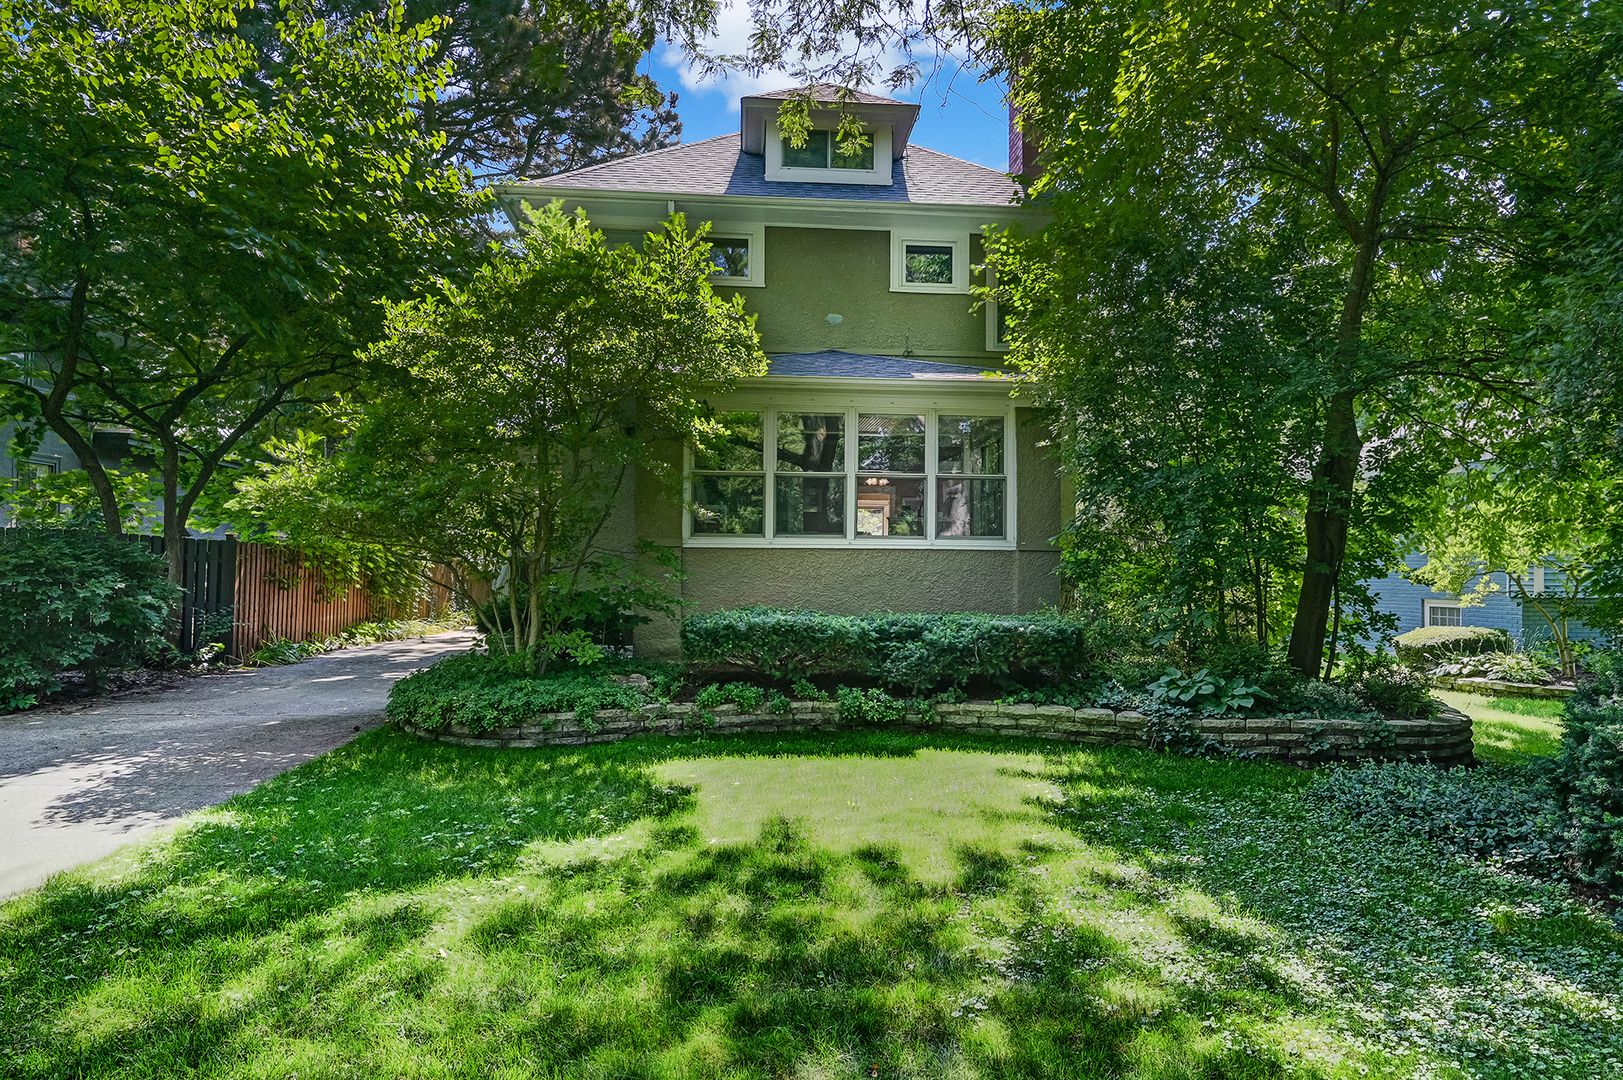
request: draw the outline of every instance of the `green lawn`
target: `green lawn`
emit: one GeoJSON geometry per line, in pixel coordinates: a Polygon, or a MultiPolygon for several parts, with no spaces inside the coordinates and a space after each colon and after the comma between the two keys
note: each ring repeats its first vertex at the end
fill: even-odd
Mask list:
{"type": "Polygon", "coordinates": [[[1456,691],[1434,691],[1435,696],[1470,716],[1473,721],[1473,733],[1476,755],[1481,760],[1503,764],[1513,764],[1532,757],[1551,756],[1559,752],[1563,703],[1559,700],[1501,696],[1488,696],[1456,691]]]}
{"type": "Polygon", "coordinates": [[[1597,1077],[1623,1075],[1623,939],[1555,888],[1452,862],[1420,843],[1313,816],[1297,797],[1310,775],[1287,767],[944,737],[887,735],[649,739],[590,749],[507,752],[428,745],[384,728],[197,818],[171,838],[72,875],[0,907],[0,1076],[410,1077],[1597,1077]]]}

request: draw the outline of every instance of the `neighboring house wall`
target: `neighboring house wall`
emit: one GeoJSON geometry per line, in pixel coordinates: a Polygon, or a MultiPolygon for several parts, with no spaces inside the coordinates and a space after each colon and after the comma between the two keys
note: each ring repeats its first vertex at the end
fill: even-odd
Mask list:
{"type": "MultiPolygon", "coordinates": [[[[979,364],[998,363],[1001,354],[986,351],[986,323],[972,296],[964,294],[926,294],[891,291],[891,236],[888,231],[768,227],[765,236],[766,269],[763,287],[735,287],[717,284],[716,291],[723,296],[744,295],[746,310],[759,316],[757,324],[766,353],[792,353],[834,349],[857,353],[969,360],[979,364]],[[830,313],[842,316],[838,324],[828,322],[830,313]]],[[[975,266],[985,259],[980,236],[971,240],[970,261],[975,266]]]]}
{"type": "MultiPolygon", "coordinates": [[[[1502,629],[1518,644],[1531,645],[1551,638],[1549,627],[1537,610],[1520,602],[1513,586],[1502,572],[1489,575],[1499,587],[1479,604],[1460,607],[1461,625],[1502,629]]],[[[1409,581],[1396,572],[1369,583],[1378,611],[1395,616],[1398,622],[1395,633],[1402,634],[1424,626],[1428,604],[1453,605],[1458,598],[1409,581]]],[[[1569,634],[1575,640],[1598,640],[1605,636],[1602,632],[1579,622],[1569,622],[1569,634]]],[[[1427,558],[1423,553],[1412,553],[1404,560],[1411,569],[1425,565],[1427,558]]],[[[1545,579],[1546,589],[1560,589],[1561,583],[1553,574],[1545,579]]]]}

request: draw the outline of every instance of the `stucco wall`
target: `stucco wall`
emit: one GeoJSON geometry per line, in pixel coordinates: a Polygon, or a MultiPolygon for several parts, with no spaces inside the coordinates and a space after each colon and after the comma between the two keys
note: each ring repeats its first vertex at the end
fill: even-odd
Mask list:
{"type": "MultiPolygon", "coordinates": [[[[748,311],[756,315],[766,353],[801,352],[834,349],[852,352],[971,360],[983,364],[997,364],[1003,354],[986,351],[984,314],[974,308],[974,298],[966,294],[925,294],[890,292],[890,233],[879,231],[767,228],[764,288],[716,287],[720,295],[742,294],[748,311]],[[826,321],[829,313],[843,316],[838,326],[826,321]]],[[[975,266],[984,258],[980,237],[973,237],[968,261],[975,266]]]]}

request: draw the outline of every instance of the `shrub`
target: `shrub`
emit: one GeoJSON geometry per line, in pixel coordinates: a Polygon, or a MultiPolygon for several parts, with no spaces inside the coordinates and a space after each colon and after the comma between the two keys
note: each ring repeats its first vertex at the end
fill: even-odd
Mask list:
{"type": "Polygon", "coordinates": [[[1541,662],[1537,657],[1524,653],[1490,653],[1446,663],[1431,670],[1433,675],[1476,677],[1527,683],[1542,683],[1549,677],[1551,665],[1541,662]]]}
{"type": "Polygon", "coordinates": [[[178,591],[164,579],[162,560],[130,540],[112,537],[90,524],[74,524],[61,529],[19,528],[0,530],[0,710],[28,708],[42,695],[60,687],[59,674],[75,669],[98,683],[107,669],[139,664],[163,645],[172,603],[178,591]]]}
{"type": "Polygon", "coordinates": [[[1369,826],[1388,829],[1403,835],[1420,835],[1453,852],[1500,864],[1529,864],[1551,869],[1567,854],[1557,793],[1542,769],[1526,766],[1447,770],[1420,763],[1396,762],[1349,768],[1330,768],[1319,773],[1305,794],[1310,804],[1344,813],[1369,826]]]}
{"type": "Polygon", "coordinates": [[[1614,658],[1603,666],[1607,672],[1581,687],[1565,704],[1562,750],[1557,762],[1557,783],[1568,818],[1567,833],[1581,878],[1616,891],[1623,880],[1623,672],[1614,658]]]}
{"type": "Polygon", "coordinates": [[[757,713],[764,707],[767,697],[766,690],[745,682],[733,682],[725,685],[711,684],[702,688],[694,697],[694,705],[701,709],[712,709],[731,702],[743,713],[757,713]]]}
{"type": "Polygon", "coordinates": [[[1366,671],[1352,684],[1352,688],[1365,703],[1385,717],[1399,719],[1422,719],[1436,716],[1441,705],[1431,695],[1431,685],[1428,677],[1412,669],[1394,666],[1366,671]]]}
{"type": "Polygon", "coordinates": [[[918,694],[935,687],[963,686],[975,678],[998,678],[1045,673],[1072,675],[1087,665],[1089,626],[1054,615],[1000,616],[981,614],[948,614],[837,616],[815,612],[754,608],[687,617],[681,630],[684,653],[691,662],[702,665],[728,664],[755,670],[776,678],[804,678],[807,674],[873,675],[885,684],[918,694]]]}
{"type": "Polygon", "coordinates": [[[1279,702],[1279,711],[1289,714],[1305,714],[1315,718],[1337,720],[1369,721],[1376,718],[1376,712],[1353,688],[1341,684],[1312,680],[1304,681],[1279,702]]]}
{"type": "Polygon", "coordinates": [[[1429,669],[1458,658],[1496,652],[1510,652],[1512,647],[1509,635],[1504,630],[1482,627],[1429,626],[1417,629],[1396,637],[1393,642],[1399,661],[1408,666],[1419,669],[1429,669]]]}
{"type": "Polygon", "coordinates": [[[901,721],[906,716],[906,704],[879,689],[866,690],[842,685],[837,692],[837,707],[839,719],[849,723],[892,723],[901,721]]]}
{"type": "Polygon", "coordinates": [[[1240,715],[1253,708],[1258,698],[1263,696],[1258,687],[1246,683],[1242,676],[1224,680],[1204,668],[1187,676],[1175,668],[1169,668],[1162,677],[1145,687],[1145,692],[1154,704],[1197,710],[1207,716],[1240,715]]]}
{"type": "Polygon", "coordinates": [[[604,676],[583,674],[577,670],[557,670],[539,678],[525,674],[524,657],[459,654],[444,659],[393,684],[385,711],[389,720],[432,729],[458,723],[477,733],[517,725],[547,713],[572,712],[581,720],[590,720],[597,710],[613,708],[633,710],[658,699],[646,688],[617,683],[604,676]]]}

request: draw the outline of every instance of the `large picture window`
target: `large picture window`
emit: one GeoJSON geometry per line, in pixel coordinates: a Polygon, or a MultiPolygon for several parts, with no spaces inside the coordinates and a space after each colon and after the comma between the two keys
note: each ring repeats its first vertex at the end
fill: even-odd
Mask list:
{"type": "Polygon", "coordinates": [[[855,543],[877,546],[893,543],[983,544],[1010,541],[1009,416],[991,413],[815,408],[727,412],[717,418],[722,434],[707,439],[692,454],[688,536],[720,542],[855,543]]]}

